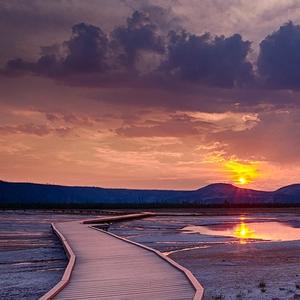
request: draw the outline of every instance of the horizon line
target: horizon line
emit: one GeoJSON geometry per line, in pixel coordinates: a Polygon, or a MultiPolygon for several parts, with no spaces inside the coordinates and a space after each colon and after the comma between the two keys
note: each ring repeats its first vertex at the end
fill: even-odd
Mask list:
{"type": "Polygon", "coordinates": [[[269,190],[265,190],[252,188],[242,187],[231,183],[221,182],[210,183],[199,187],[200,188],[192,189],[170,189],[148,188],[139,188],[117,187],[107,187],[92,185],[74,185],[55,183],[42,182],[22,181],[11,181],[0,179],[0,183],[7,183],[26,184],[47,185],[53,186],[70,187],[89,188],[110,189],[125,190],[158,191],[176,191],[180,192],[189,191],[196,191],[209,186],[214,185],[229,185],[236,188],[243,190],[249,190],[261,192],[274,192],[282,188],[294,185],[300,184],[300,183],[293,183],[286,185],[278,187],[280,188],[269,190]]]}

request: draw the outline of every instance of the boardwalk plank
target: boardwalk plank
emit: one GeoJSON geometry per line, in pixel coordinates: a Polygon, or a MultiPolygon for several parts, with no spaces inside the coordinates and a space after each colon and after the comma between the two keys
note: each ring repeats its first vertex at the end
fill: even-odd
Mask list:
{"type": "Polygon", "coordinates": [[[195,288],[185,273],[177,269],[171,264],[153,252],[122,240],[108,234],[89,227],[89,225],[78,222],[67,222],[55,224],[55,226],[65,239],[76,256],[76,261],[69,283],[53,298],[59,300],[99,299],[122,300],[152,299],[165,300],[173,300],[200,299],[195,297],[195,288]]]}

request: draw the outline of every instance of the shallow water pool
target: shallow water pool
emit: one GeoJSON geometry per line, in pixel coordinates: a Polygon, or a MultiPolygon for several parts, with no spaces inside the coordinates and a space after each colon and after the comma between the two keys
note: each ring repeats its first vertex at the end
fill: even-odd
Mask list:
{"type": "Polygon", "coordinates": [[[225,223],[217,224],[206,226],[199,226],[189,225],[182,228],[182,233],[198,233],[204,235],[216,236],[233,237],[239,239],[241,243],[245,243],[251,241],[259,240],[276,241],[285,241],[300,240],[300,228],[296,228],[287,223],[272,221],[254,222],[241,217],[240,222],[236,223],[225,223]]]}

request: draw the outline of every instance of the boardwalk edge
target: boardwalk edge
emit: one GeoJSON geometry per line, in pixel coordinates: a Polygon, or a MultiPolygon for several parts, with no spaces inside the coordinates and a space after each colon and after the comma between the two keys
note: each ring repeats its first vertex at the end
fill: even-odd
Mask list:
{"type": "MultiPolygon", "coordinates": [[[[203,300],[204,288],[200,283],[194,276],[191,271],[184,267],[179,264],[159,251],[149,247],[142,244],[137,243],[117,235],[103,230],[95,227],[96,223],[100,224],[104,221],[109,221],[113,222],[139,218],[143,218],[153,216],[156,214],[154,213],[141,213],[139,214],[130,214],[113,217],[88,219],[80,222],[82,224],[91,224],[87,227],[101,232],[112,236],[125,242],[132,244],[149,251],[154,253],[162,259],[166,261],[175,268],[182,272],[187,278],[195,290],[195,294],[193,300],[203,300]]],[[[68,283],[69,283],[76,259],[75,255],[67,240],[54,224],[55,223],[51,223],[51,226],[54,232],[62,243],[66,254],[69,260],[67,266],[61,279],[55,286],[40,298],[40,300],[50,300],[54,298],[57,294],[63,290],[68,283]]]]}
{"type": "Polygon", "coordinates": [[[71,274],[75,265],[76,257],[72,249],[68,243],[68,242],[61,232],[58,230],[54,223],[51,223],[51,226],[54,232],[62,243],[66,254],[68,258],[68,263],[63,275],[60,281],[50,290],[39,299],[42,300],[50,300],[54,298],[61,290],[63,290],[70,280],[71,274]]]}
{"type": "Polygon", "coordinates": [[[145,249],[154,253],[161,258],[166,261],[174,267],[180,271],[185,274],[185,275],[188,279],[195,290],[195,295],[193,299],[194,300],[201,300],[203,299],[204,289],[202,285],[199,282],[194,276],[191,271],[184,267],[179,264],[159,251],[157,250],[144,245],[127,239],[107,231],[97,228],[94,226],[89,226],[90,228],[101,232],[112,236],[123,241],[137,246],[145,249]]]}

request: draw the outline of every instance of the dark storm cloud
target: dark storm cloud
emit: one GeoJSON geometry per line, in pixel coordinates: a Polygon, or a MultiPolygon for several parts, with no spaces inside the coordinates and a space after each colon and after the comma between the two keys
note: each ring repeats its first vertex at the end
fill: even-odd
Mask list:
{"type": "Polygon", "coordinates": [[[30,72],[36,75],[52,77],[74,85],[97,85],[117,82],[119,86],[122,81],[146,85],[164,81],[169,83],[175,80],[183,80],[189,82],[195,82],[205,85],[224,87],[247,85],[252,80],[252,67],[246,58],[250,48],[250,41],[244,41],[240,35],[236,34],[227,38],[223,36],[213,38],[209,33],[199,36],[190,34],[183,31],[176,32],[172,31],[167,35],[161,31],[157,25],[149,18],[149,14],[142,12],[136,11],[127,20],[126,25],[115,28],[110,35],[106,34],[98,27],[82,23],[73,26],[71,38],[60,45],[55,45],[41,48],[41,54],[36,62],[30,62],[20,58],[9,60],[6,65],[6,73],[11,74],[25,72],[30,72]],[[141,62],[146,66],[142,72],[138,68],[137,64],[141,62]],[[147,53],[153,54],[158,62],[156,67],[153,56],[147,57],[147,53]],[[74,75],[80,75],[79,79],[74,80],[74,75]]]}
{"type": "Polygon", "coordinates": [[[164,40],[159,34],[156,25],[151,22],[147,15],[141,12],[136,11],[127,20],[126,26],[120,26],[114,29],[110,36],[106,35],[99,27],[84,23],[80,23],[73,26],[71,38],[60,45],[45,46],[41,47],[41,56],[34,62],[27,61],[21,58],[9,60],[6,65],[6,71],[8,75],[30,72],[36,75],[51,77],[75,85],[99,85],[99,82],[111,82],[118,81],[120,84],[120,79],[128,77],[128,73],[135,71],[135,64],[139,57],[141,51],[163,54],[164,50],[164,40]],[[79,78],[73,78],[79,75],[79,78]]]}
{"type": "Polygon", "coordinates": [[[160,53],[164,53],[164,42],[162,38],[158,33],[158,30],[155,24],[151,22],[151,21],[145,13],[137,11],[135,11],[132,16],[127,19],[127,26],[121,26],[117,28],[113,31],[112,35],[114,39],[112,43],[120,47],[122,52],[119,57],[121,61],[126,65],[131,66],[135,64],[139,50],[147,50],[160,53]]]}
{"type": "Polygon", "coordinates": [[[212,38],[209,33],[198,36],[184,32],[177,33],[173,31],[169,33],[168,57],[164,67],[170,74],[175,74],[184,79],[191,81],[201,82],[210,85],[229,87],[243,84],[250,83],[253,75],[252,70],[252,66],[247,60],[247,56],[250,49],[250,41],[243,41],[241,36],[237,34],[227,38],[223,36],[212,38]]]}
{"type": "Polygon", "coordinates": [[[40,55],[36,61],[29,61],[23,58],[12,59],[7,62],[3,73],[10,75],[20,74],[29,72],[39,76],[50,77],[70,85],[86,86],[135,87],[175,87],[180,82],[190,83],[194,85],[229,89],[237,87],[244,88],[269,88],[298,89],[300,85],[300,26],[290,22],[283,25],[276,31],[265,38],[260,45],[260,51],[257,63],[258,69],[257,76],[253,70],[253,64],[247,60],[251,51],[251,42],[244,40],[240,34],[234,34],[228,37],[222,36],[214,36],[209,33],[198,35],[179,29],[169,31],[169,26],[173,26],[176,22],[166,10],[158,7],[144,5],[141,11],[136,10],[127,19],[124,25],[118,26],[110,33],[106,33],[99,27],[85,23],[79,23],[73,26],[71,38],[59,44],[41,47],[40,55]]]}
{"type": "Polygon", "coordinates": [[[66,70],[70,72],[100,72],[106,69],[106,65],[105,61],[107,52],[108,44],[108,40],[106,36],[101,29],[95,26],[90,25],[83,23],[75,25],[72,29],[72,36],[70,40],[64,43],[68,50],[68,54],[63,63],[66,70]]]}
{"type": "Polygon", "coordinates": [[[14,59],[7,62],[7,72],[24,72],[28,71],[38,75],[57,77],[75,73],[103,72],[106,68],[106,57],[108,45],[108,40],[105,34],[97,27],[83,23],[81,23],[73,26],[71,39],[64,42],[62,46],[66,48],[67,54],[65,57],[60,57],[58,53],[59,46],[41,47],[41,55],[36,62],[27,62],[20,58],[14,59]]]}
{"type": "Polygon", "coordinates": [[[276,88],[281,88],[300,89],[300,26],[292,23],[294,22],[288,22],[282,26],[276,31],[266,37],[260,44],[260,52],[258,60],[258,70],[261,76],[269,86],[276,88]]]}

